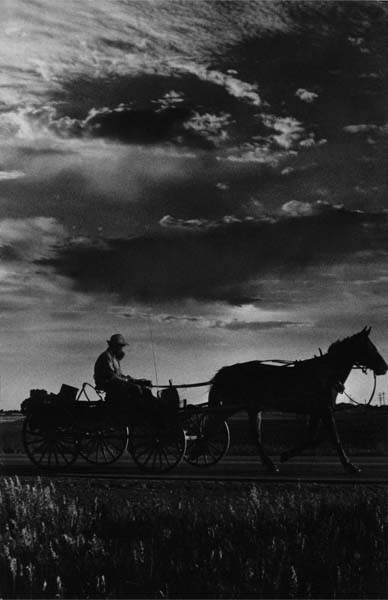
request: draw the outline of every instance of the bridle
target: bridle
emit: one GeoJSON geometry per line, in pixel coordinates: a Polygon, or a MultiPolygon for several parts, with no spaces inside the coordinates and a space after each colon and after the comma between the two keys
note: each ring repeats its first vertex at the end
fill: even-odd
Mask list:
{"type": "MultiPolygon", "coordinates": [[[[369,398],[367,402],[363,403],[364,402],[359,402],[357,401],[348,394],[344,389],[342,393],[353,403],[358,406],[366,406],[364,407],[370,406],[370,405],[375,394],[377,382],[377,378],[376,374],[374,370],[372,370],[373,374],[373,382],[372,391],[369,398]]],[[[356,365],[352,368],[355,370],[357,369],[362,371],[366,375],[368,370],[366,367],[360,365],[356,365]]]]}

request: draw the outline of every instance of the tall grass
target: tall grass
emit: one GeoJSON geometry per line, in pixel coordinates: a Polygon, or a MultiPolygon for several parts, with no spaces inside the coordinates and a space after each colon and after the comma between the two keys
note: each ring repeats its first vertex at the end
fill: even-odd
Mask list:
{"type": "Polygon", "coordinates": [[[388,490],[353,487],[331,489],[323,486],[261,488],[256,485],[176,484],[145,484],[122,490],[113,490],[109,487],[93,488],[90,482],[46,484],[39,478],[25,484],[17,478],[4,478],[0,485],[0,598],[128,598],[135,597],[210,598],[371,598],[386,597],[388,586],[387,560],[388,556],[388,490]]]}

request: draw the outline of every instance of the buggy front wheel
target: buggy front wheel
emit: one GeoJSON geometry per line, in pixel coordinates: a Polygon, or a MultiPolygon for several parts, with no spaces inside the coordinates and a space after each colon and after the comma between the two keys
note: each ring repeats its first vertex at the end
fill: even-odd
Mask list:
{"type": "Polygon", "coordinates": [[[229,449],[230,441],[230,433],[228,425],[226,421],[217,420],[214,416],[197,413],[192,415],[186,424],[187,428],[186,432],[187,440],[187,450],[184,458],[187,463],[197,467],[209,467],[219,462],[229,449]]]}

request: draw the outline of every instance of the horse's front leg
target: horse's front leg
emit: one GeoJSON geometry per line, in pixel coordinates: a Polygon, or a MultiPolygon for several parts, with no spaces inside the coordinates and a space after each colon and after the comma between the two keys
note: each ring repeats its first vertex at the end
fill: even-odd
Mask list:
{"type": "Polygon", "coordinates": [[[274,473],[279,471],[279,470],[267,454],[264,449],[261,442],[261,413],[256,410],[250,410],[248,413],[251,431],[259,453],[261,461],[268,471],[274,473]]]}
{"type": "Polygon", "coordinates": [[[351,462],[345,452],[340,439],[332,408],[323,416],[323,420],[328,430],[331,439],[337,450],[338,455],[343,466],[346,470],[352,473],[358,473],[362,470],[353,464],[351,462]]]}

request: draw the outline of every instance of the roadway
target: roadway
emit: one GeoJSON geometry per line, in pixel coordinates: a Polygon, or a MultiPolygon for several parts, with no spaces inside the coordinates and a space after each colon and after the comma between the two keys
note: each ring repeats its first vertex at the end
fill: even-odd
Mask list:
{"type": "MultiPolygon", "coordinates": [[[[171,472],[163,474],[153,474],[143,473],[138,469],[129,456],[124,456],[117,462],[108,466],[98,465],[91,465],[79,458],[70,469],[56,473],[40,472],[41,475],[59,476],[64,477],[114,479],[153,479],[243,481],[286,482],[346,483],[381,484],[388,484],[388,457],[354,457],[353,462],[363,470],[357,475],[345,473],[336,456],[307,456],[293,459],[286,463],[281,464],[274,458],[280,470],[277,474],[267,473],[257,458],[253,457],[227,456],[219,463],[211,468],[201,469],[189,465],[184,462],[171,472]]],[[[16,475],[21,476],[34,476],[40,473],[24,454],[0,454],[0,473],[4,476],[16,475]]]]}

